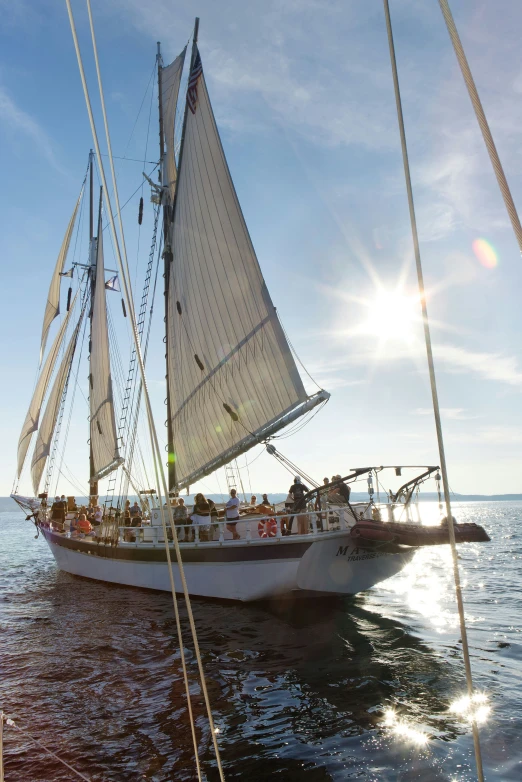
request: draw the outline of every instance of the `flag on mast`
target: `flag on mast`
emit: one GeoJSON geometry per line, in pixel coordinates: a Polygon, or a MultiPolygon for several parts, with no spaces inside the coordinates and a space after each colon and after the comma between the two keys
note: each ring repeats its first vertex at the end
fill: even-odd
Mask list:
{"type": "Polygon", "coordinates": [[[105,289],[113,291],[120,292],[120,286],[119,282],[118,275],[116,275],[107,280],[105,284],[105,289]]]}
{"type": "Polygon", "coordinates": [[[59,275],[60,277],[64,277],[71,278],[73,277],[73,268],[72,268],[66,272],[60,272],[59,275]]]}
{"type": "Polygon", "coordinates": [[[202,73],[202,64],[200,55],[198,50],[189,78],[187,89],[187,103],[190,110],[195,115],[198,95],[197,91],[198,81],[202,73]]]}

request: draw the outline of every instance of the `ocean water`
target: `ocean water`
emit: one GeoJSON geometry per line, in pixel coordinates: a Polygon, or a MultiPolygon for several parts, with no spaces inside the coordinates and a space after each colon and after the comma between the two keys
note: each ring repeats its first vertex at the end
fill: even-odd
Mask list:
{"type": "MultiPolygon", "coordinates": [[[[449,710],[452,703],[466,692],[449,548],[439,547],[418,552],[410,566],[393,579],[349,600],[313,603],[245,605],[193,600],[193,608],[227,780],[380,780],[475,780],[472,736],[466,718],[449,710]],[[394,726],[385,718],[391,709],[396,715],[394,726]]],[[[58,572],[45,542],[18,511],[0,512],[0,708],[91,780],[134,781],[196,780],[171,595],[95,583],[58,572]]],[[[457,519],[482,523],[493,538],[490,544],[467,544],[459,547],[475,686],[486,697],[490,711],[480,729],[486,780],[522,780],[522,547],[521,543],[522,503],[475,503],[455,505],[457,519]]],[[[4,730],[5,782],[64,782],[75,777],[12,727],[4,730]]],[[[181,606],[203,778],[212,781],[218,778],[184,610],[181,606]]]]}

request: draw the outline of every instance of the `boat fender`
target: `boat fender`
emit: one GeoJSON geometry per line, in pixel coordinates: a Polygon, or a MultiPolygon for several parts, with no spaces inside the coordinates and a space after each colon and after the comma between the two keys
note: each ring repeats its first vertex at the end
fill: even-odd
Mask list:
{"type": "MultiPolygon", "coordinates": [[[[447,526],[448,522],[448,518],[446,515],[441,521],[441,526],[447,526]]],[[[453,524],[455,525],[458,523],[455,517],[453,516],[452,515],[453,524]]]]}
{"type": "Polygon", "coordinates": [[[140,197],[139,208],[138,220],[138,224],[140,225],[142,224],[143,214],[143,197],[140,197]]]}
{"type": "Polygon", "coordinates": [[[258,533],[261,538],[275,537],[277,533],[277,522],[275,518],[271,518],[266,520],[258,522],[258,533]]]}
{"type": "Polygon", "coordinates": [[[66,309],[68,313],[70,309],[70,308],[72,293],[72,287],[69,287],[68,291],[67,300],[67,305],[66,309]]]}
{"type": "Polygon", "coordinates": [[[122,305],[123,316],[126,318],[127,316],[124,299],[122,297],[121,301],[122,305]]]}

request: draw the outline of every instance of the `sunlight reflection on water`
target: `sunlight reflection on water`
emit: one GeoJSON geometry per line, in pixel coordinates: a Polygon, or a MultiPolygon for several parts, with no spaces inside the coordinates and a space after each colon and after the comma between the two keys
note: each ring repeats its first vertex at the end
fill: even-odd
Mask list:
{"type": "Polygon", "coordinates": [[[491,708],[486,694],[481,692],[477,692],[470,697],[466,695],[459,698],[451,704],[449,711],[456,714],[460,717],[471,723],[473,721],[480,725],[486,722],[491,712],[491,708]]]}
{"type": "Polygon", "coordinates": [[[399,718],[393,709],[386,709],[384,717],[384,726],[389,729],[391,733],[397,737],[404,739],[420,747],[425,746],[429,740],[429,736],[425,733],[419,730],[403,719],[399,718]]]}
{"type": "Polygon", "coordinates": [[[458,623],[458,616],[455,609],[448,607],[449,598],[454,590],[451,556],[451,552],[445,547],[435,551],[426,549],[418,552],[410,564],[394,579],[387,585],[392,593],[403,598],[409,608],[421,614],[437,631],[441,631],[456,627],[458,623]]]}

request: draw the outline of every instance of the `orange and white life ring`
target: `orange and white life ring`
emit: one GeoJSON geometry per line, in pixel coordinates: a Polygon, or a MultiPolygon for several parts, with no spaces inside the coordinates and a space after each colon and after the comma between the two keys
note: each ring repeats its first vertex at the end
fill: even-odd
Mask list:
{"type": "Polygon", "coordinates": [[[260,537],[265,538],[271,537],[275,537],[277,533],[277,523],[275,518],[266,519],[266,520],[258,522],[258,532],[260,537]]]}

